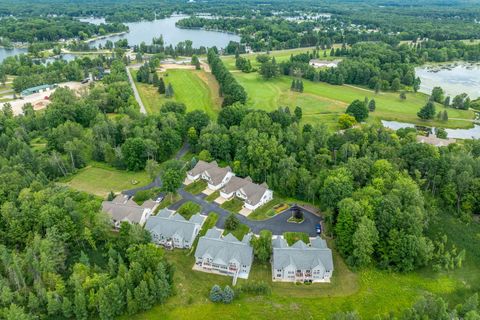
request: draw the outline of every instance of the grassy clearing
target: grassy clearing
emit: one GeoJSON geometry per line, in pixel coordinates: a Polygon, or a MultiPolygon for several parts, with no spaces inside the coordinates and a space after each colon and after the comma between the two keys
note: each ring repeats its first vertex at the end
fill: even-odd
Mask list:
{"type": "Polygon", "coordinates": [[[202,180],[198,180],[188,185],[184,188],[185,190],[186,191],[192,194],[196,194],[195,195],[200,193],[207,188],[207,182],[206,182],[202,180]]]}
{"type": "Polygon", "coordinates": [[[242,241],[244,236],[248,233],[249,233],[250,229],[247,225],[240,223],[235,230],[231,230],[225,229],[224,235],[226,235],[230,233],[235,236],[238,240],[242,241]]]}
{"type": "Polygon", "coordinates": [[[220,192],[219,191],[215,191],[215,192],[211,194],[204,198],[206,199],[203,200],[206,200],[208,202],[212,202],[220,196],[220,192]]]}
{"type": "MultiPolygon", "coordinates": [[[[142,83],[135,82],[143,103],[148,113],[153,114],[159,112],[161,105],[168,101],[175,101],[184,103],[187,107],[187,111],[200,110],[205,111],[214,120],[217,114],[220,110],[221,106],[221,102],[218,96],[218,85],[212,75],[201,70],[175,69],[171,69],[158,75],[163,77],[166,84],[171,83],[174,90],[174,98],[168,99],[158,93],[157,88],[151,85],[142,83]]],[[[131,70],[132,76],[136,80],[136,70],[131,70]]]]}
{"type": "MultiPolygon", "coordinates": [[[[268,219],[274,216],[278,213],[275,209],[275,207],[285,203],[284,199],[281,198],[274,195],[273,199],[264,205],[255,210],[248,215],[248,218],[252,220],[263,220],[268,219]]],[[[285,209],[288,208],[287,206],[285,209]]]]}
{"type": "Polygon", "coordinates": [[[195,259],[181,251],[165,252],[167,259],[175,264],[175,277],[176,295],[168,300],[165,305],[158,305],[149,311],[133,316],[126,316],[122,318],[131,320],[192,319],[210,320],[212,315],[224,319],[299,319],[326,319],[339,310],[356,310],[363,319],[372,319],[378,314],[386,315],[391,311],[398,315],[400,311],[412,305],[426,291],[451,299],[455,303],[462,301],[476,291],[480,291],[480,253],[478,249],[480,245],[480,223],[465,225],[452,218],[445,215],[430,229],[432,233],[446,233],[451,241],[459,247],[467,249],[467,257],[463,268],[448,272],[435,273],[428,269],[404,274],[378,270],[373,268],[352,272],[338,254],[332,241],[327,240],[329,247],[333,250],[334,270],[331,283],[326,283],[309,285],[271,282],[271,265],[254,263],[248,280],[239,279],[239,286],[246,281],[265,281],[272,289],[272,295],[258,296],[244,294],[230,305],[214,304],[208,300],[209,291],[214,284],[230,285],[232,280],[228,277],[191,271],[195,259]]]}
{"type": "Polygon", "coordinates": [[[188,220],[194,215],[200,212],[201,210],[201,206],[191,201],[188,201],[181,205],[177,212],[181,215],[187,220],[188,220]]]}
{"type": "Polygon", "coordinates": [[[310,242],[308,234],[301,232],[285,232],[283,235],[285,239],[290,246],[297,242],[297,241],[302,240],[305,244],[309,244],[310,242]]]}
{"type": "Polygon", "coordinates": [[[117,193],[121,191],[139,187],[148,184],[151,180],[145,171],[136,172],[132,172],[116,169],[104,164],[97,163],[93,163],[88,166],[80,170],[75,174],[64,180],[59,181],[74,189],[96,195],[104,198],[110,191],[117,193]]]}
{"type": "Polygon", "coordinates": [[[219,218],[218,214],[214,212],[210,212],[207,217],[199,233],[192,246],[192,251],[191,249],[190,254],[194,253],[200,237],[204,236],[209,229],[213,228],[216,224],[219,218]]]}
{"type": "MultiPolygon", "coordinates": [[[[468,128],[473,126],[472,122],[457,119],[473,119],[473,112],[448,108],[449,120],[445,122],[437,121],[421,121],[416,114],[421,107],[427,102],[428,96],[422,93],[407,93],[407,100],[400,100],[399,93],[389,92],[383,92],[376,94],[369,89],[347,85],[337,86],[321,82],[315,82],[304,80],[304,93],[290,92],[291,77],[283,76],[270,80],[265,80],[257,73],[243,73],[235,72],[233,74],[240,84],[244,87],[248,94],[247,105],[252,108],[268,111],[274,110],[281,106],[288,106],[292,111],[295,106],[300,106],[303,111],[303,123],[314,123],[323,122],[332,127],[336,127],[339,115],[345,112],[346,108],[351,101],[358,99],[363,100],[366,96],[370,99],[374,98],[376,102],[376,111],[370,114],[369,121],[376,121],[380,119],[413,123],[422,125],[457,128],[468,128]]],[[[437,110],[443,110],[443,106],[437,105],[437,110]]]]}
{"type": "Polygon", "coordinates": [[[236,213],[237,213],[242,209],[243,205],[243,201],[235,197],[231,200],[227,201],[222,204],[221,205],[222,208],[231,212],[236,213]]]}

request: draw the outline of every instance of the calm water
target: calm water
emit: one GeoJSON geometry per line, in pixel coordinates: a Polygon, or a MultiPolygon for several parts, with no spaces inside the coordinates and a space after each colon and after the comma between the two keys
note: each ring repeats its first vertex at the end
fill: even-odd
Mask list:
{"type": "Polygon", "coordinates": [[[459,63],[457,64],[445,64],[438,66],[426,66],[415,68],[416,74],[421,80],[420,92],[430,94],[434,86],[441,86],[447,95],[454,96],[462,93],[466,93],[473,99],[480,97],[480,64],[471,64],[459,63]]]}
{"type": "Polygon", "coordinates": [[[4,60],[6,58],[10,56],[13,56],[25,53],[27,53],[28,49],[26,48],[18,48],[8,49],[1,47],[0,48],[0,62],[4,60]]]}
{"type": "MultiPolygon", "coordinates": [[[[473,139],[471,138],[480,139],[480,125],[474,125],[474,127],[469,129],[445,129],[448,135],[448,138],[465,139],[473,139]]],[[[391,121],[381,120],[384,127],[396,130],[403,128],[415,128],[416,126],[415,124],[399,122],[395,121],[391,121]]]]}
{"type": "Polygon", "coordinates": [[[173,16],[168,18],[152,21],[146,21],[131,23],[126,23],[130,31],[125,34],[103,38],[89,43],[93,46],[97,46],[101,43],[103,47],[108,39],[113,42],[126,38],[128,41],[129,45],[137,45],[143,42],[150,44],[153,38],[162,35],[166,44],[170,44],[175,45],[181,41],[190,40],[193,42],[193,47],[198,47],[202,46],[209,47],[216,46],[223,49],[231,41],[240,41],[240,37],[236,35],[222,32],[199,30],[181,29],[176,27],[174,23],[185,17],[181,16],[173,16]]]}

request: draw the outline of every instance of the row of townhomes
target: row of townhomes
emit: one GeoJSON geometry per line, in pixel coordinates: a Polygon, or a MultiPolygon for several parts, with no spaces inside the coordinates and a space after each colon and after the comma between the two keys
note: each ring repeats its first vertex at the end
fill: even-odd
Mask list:
{"type": "Polygon", "coordinates": [[[326,241],[318,237],[311,240],[309,246],[300,240],[290,246],[283,237],[276,237],[272,242],[273,249],[272,264],[272,281],[302,282],[308,281],[315,282],[330,282],[333,270],[332,252],[327,246],[326,241]]]}
{"type": "Polygon", "coordinates": [[[110,216],[115,229],[119,229],[122,222],[135,223],[143,226],[147,220],[158,206],[158,203],[152,200],[145,201],[142,205],[138,205],[133,199],[127,196],[123,195],[118,195],[111,201],[103,201],[102,206],[102,210],[110,216]]]}
{"type": "Polygon", "coordinates": [[[244,206],[247,210],[252,211],[273,199],[273,191],[269,189],[267,183],[259,184],[254,183],[250,177],[244,178],[237,177],[228,166],[223,168],[219,167],[217,162],[213,161],[209,163],[201,160],[197,162],[194,168],[187,173],[186,185],[187,184],[201,179],[207,181],[208,187],[212,192],[220,190],[220,198],[214,201],[219,202],[230,200],[235,196],[244,201],[244,206]]]}
{"type": "Polygon", "coordinates": [[[231,234],[227,234],[226,236],[222,236],[223,231],[216,228],[212,228],[203,236],[199,240],[195,253],[195,261],[194,270],[202,271],[232,276],[235,285],[237,278],[247,279],[250,271],[253,260],[253,249],[250,243],[252,234],[247,234],[240,242],[236,237],[231,234]]]}
{"type": "Polygon", "coordinates": [[[152,235],[152,241],[160,245],[171,248],[182,248],[189,249],[192,245],[207,217],[198,213],[192,216],[187,221],[182,215],[175,213],[176,212],[168,209],[161,209],[156,216],[150,216],[147,220],[145,227],[152,235]]]}

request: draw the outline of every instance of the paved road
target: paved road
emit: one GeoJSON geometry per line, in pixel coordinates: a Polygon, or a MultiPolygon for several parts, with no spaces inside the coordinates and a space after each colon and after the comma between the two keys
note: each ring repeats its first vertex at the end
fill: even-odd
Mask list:
{"type": "MultiPolygon", "coordinates": [[[[244,216],[238,214],[237,216],[241,223],[248,225],[253,233],[257,234],[262,230],[270,230],[275,235],[280,235],[287,231],[296,232],[304,232],[312,236],[316,236],[315,226],[320,222],[321,218],[313,213],[302,208],[304,220],[301,224],[291,223],[287,221],[291,216],[291,211],[288,209],[267,220],[259,221],[250,220],[244,216]]],[[[207,214],[210,212],[214,212],[218,214],[219,218],[216,224],[217,228],[224,228],[225,221],[230,212],[222,208],[215,203],[210,203],[204,200],[205,195],[192,195],[182,188],[177,192],[182,196],[182,200],[170,206],[169,209],[176,210],[185,202],[190,201],[197,203],[202,207],[202,213],[207,214]]]]}
{"type": "Polygon", "coordinates": [[[147,114],[145,107],[141,99],[136,86],[133,79],[132,75],[131,75],[129,67],[127,65],[126,70],[129,80],[130,84],[134,93],[134,95],[140,107],[140,112],[144,114],[147,114]]]}

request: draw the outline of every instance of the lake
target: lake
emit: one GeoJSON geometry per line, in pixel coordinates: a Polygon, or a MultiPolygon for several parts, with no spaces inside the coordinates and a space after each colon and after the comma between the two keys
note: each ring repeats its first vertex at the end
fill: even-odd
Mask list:
{"type": "Polygon", "coordinates": [[[2,47],[0,47],[0,62],[4,60],[6,58],[10,56],[13,56],[25,53],[29,52],[27,48],[15,48],[9,49],[2,47]]]}
{"type": "MultiPolygon", "coordinates": [[[[168,18],[151,21],[144,21],[132,23],[125,23],[129,28],[130,32],[120,35],[110,36],[90,42],[90,45],[98,47],[99,44],[105,45],[107,39],[113,42],[127,38],[129,45],[139,45],[142,41],[147,44],[151,44],[153,38],[163,36],[165,43],[175,45],[182,41],[189,40],[193,41],[193,47],[197,48],[201,46],[210,47],[216,46],[223,49],[231,41],[240,41],[240,36],[229,33],[196,29],[182,29],[175,26],[176,22],[186,16],[173,16],[168,18]]],[[[83,21],[100,23],[101,20],[94,18],[88,18],[83,21]]]]}
{"type": "Polygon", "coordinates": [[[480,98],[480,64],[472,64],[460,62],[456,63],[444,64],[438,65],[424,66],[415,68],[416,75],[421,78],[421,85],[419,91],[430,95],[433,87],[438,86],[442,87],[445,92],[453,98],[453,96],[463,93],[467,93],[472,99],[480,98]]]}
{"type": "MultiPolygon", "coordinates": [[[[448,138],[463,139],[473,139],[471,138],[480,139],[480,126],[475,124],[473,128],[467,129],[452,129],[444,128],[448,135],[448,138]]],[[[403,128],[414,128],[418,127],[415,124],[392,121],[381,120],[383,127],[389,128],[393,130],[397,130],[403,128]]],[[[435,130],[432,126],[432,132],[435,130]]],[[[424,127],[426,126],[421,126],[424,127]]]]}

